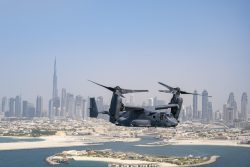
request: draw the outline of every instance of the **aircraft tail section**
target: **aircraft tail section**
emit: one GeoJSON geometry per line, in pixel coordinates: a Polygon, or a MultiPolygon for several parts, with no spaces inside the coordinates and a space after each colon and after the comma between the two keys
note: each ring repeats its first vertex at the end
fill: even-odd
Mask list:
{"type": "Polygon", "coordinates": [[[112,123],[117,123],[117,121],[119,117],[119,112],[124,109],[122,108],[124,107],[122,103],[121,97],[117,96],[119,95],[113,94],[111,101],[111,103],[109,111],[110,117],[109,121],[112,123]]]}
{"type": "Polygon", "coordinates": [[[97,118],[98,114],[98,110],[97,105],[95,99],[96,98],[90,98],[90,106],[89,110],[90,112],[90,117],[93,118],[97,118]]]}

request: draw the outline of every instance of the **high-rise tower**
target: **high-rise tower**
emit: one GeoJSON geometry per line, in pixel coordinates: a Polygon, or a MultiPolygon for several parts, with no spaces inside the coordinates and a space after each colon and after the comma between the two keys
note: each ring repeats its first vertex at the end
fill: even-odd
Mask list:
{"type": "Polygon", "coordinates": [[[54,99],[58,97],[57,81],[56,64],[56,57],[54,63],[54,68],[53,83],[53,88],[52,99],[54,99]]]}
{"type": "Polygon", "coordinates": [[[208,113],[208,93],[205,89],[202,93],[202,118],[204,121],[208,121],[209,118],[208,113]]]}
{"type": "Polygon", "coordinates": [[[193,119],[198,119],[198,97],[196,89],[194,92],[193,99],[193,119]]]}
{"type": "Polygon", "coordinates": [[[242,95],[241,102],[241,119],[243,120],[247,120],[248,119],[247,106],[248,103],[247,94],[245,91],[242,95]]]}
{"type": "Polygon", "coordinates": [[[227,100],[228,107],[232,108],[233,112],[232,111],[232,115],[230,115],[231,121],[236,120],[234,119],[238,119],[238,115],[237,104],[234,97],[234,93],[232,91],[229,95],[228,102],[227,100]]]}
{"type": "Polygon", "coordinates": [[[18,117],[22,117],[22,112],[21,103],[22,99],[21,101],[21,96],[16,96],[15,101],[15,115],[13,116],[18,117]]]}
{"type": "Polygon", "coordinates": [[[58,96],[57,80],[57,76],[56,63],[56,59],[55,57],[54,66],[53,82],[53,88],[52,97],[49,109],[50,110],[49,113],[50,119],[54,119],[55,116],[59,116],[60,99],[58,96]]]}
{"type": "Polygon", "coordinates": [[[6,114],[6,113],[8,110],[8,101],[7,97],[3,97],[2,100],[2,112],[6,114]]]}
{"type": "Polygon", "coordinates": [[[67,98],[66,89],[64,88],[62,88],[61,97],[61,109],[60,116],[65,117],[66,117],[66,110],[67,98]]]}
{"type": "Polygon", "coordinates": [[[9,116],[7,117],[14,117],[15,115],[15,98],[10,98],[9,101],[9,111],[7,115],[9,116]]]}
{"type": "Polygon", "coordinates": [[[35,116],[38,117],[42,117],[44,115],[43,112],[43,98],[41,96],[37,96],[36,103],[36,112],[35,116]]]}

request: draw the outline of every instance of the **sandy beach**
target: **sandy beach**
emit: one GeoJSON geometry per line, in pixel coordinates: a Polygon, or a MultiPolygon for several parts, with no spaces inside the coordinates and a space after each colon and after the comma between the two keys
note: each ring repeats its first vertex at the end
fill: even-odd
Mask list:
{"type": "Polygon", "coordinates": [[[169,145],[201,145],[218,146],[229,146],[246,147],[250,147],[250,145],[244,144],[238,144],[238,141],[234,140],[170,140],[163,144],[149,144],[137,145],[135,146],[142,147],[157,147],[169,145]]]}
{"type": "MultiPolygon", "coordinates": [[[[135,142],[140,140],[140,138],[125,138],[121,139],[107,138],[99,138],[98,141],[94,142],[89,142],[91,141],[95,141],[95,137],[93,136],[87,138],[87,140],[82,137],[78,136],[48,136],[44,137],[40,137],[36,139],[42,139],[42,141],[26,142],[25,141],[8,143],[0,143],[0,150],[8,150],[29,149],[43,148],[64,147],[78,146],[95,145],[99,145],[103,143],[101,142],[113,142],[117,141],[126,142],[135,142]]],[[[250,147],[250,145],[242,144],[238,144],[238,141],[232,140],[170,140],[165,143],[157,144],[150,143],[152,144],[135,145],[135,146],[142,147],[158,147],[168,145],[201,145],[220,146],[229,146],[246,147],[250,147]]],[[[11,138],[21,139],[28,138],[30,137],[13,137],[11,138]]]]}
{"type": "MultiPolygon", "coordinates": [[[[28,142],[22,142],[4,143],[0,143],[0,150],[10,150],[27,149],[46,148],[61,147],[80,146],[90,145],[92,143],[85,143],[81,138],[73,136],[68,136],[64,137],[60,136],[48,136],[46,137],[40,137],[38,138],[43,140],[42,141],[28,142]]],[[[16,138],[21,138],[19,137],[13,137],[16,138]]],[[[20,137],[23,138],[25,137],[20,137]]]]}
{"type": "MultiPolygon", "coordinates": [[[[139,138],[116,138],[118,139],[112,138],[99,138],[96,142],[96,136],[89,136],[86,138],[84,138],[80,136],[47,136],[43,137],[39,137],[35,139],[42,139],[42,141],[26,142],[21,141],[21,142],[4,143],[0,143],[0,150],[9,150],[28,149],[47,148],[66,147],[77,146],[96,145],[101,145],[103,141],[104,142],[113,142],[117,141],[126,142],[133,142],[138,141],[141,139],[139,138]],[[90,141],[94,141],[95,142],[90,142],[90,141]]],[[[12,137],[10,138],[21,139],[30,139],[30,137],[12,137]]]]}
{"type": "Polygon", "coordinates": [[[246,147],[250,147],[250,145],[244,144],[238,144],[239,141],[235,140],[171,140],[167,142],[172,145],[202,145],[219,146],[229,146],[246,147]]]}
{"type": "MultiPolygon", "coordinates": [[[[213,163],[220,157],[218,156],[211,156],[209,160],[205,162],[192,165],[192,167],[197,166],[205,165],[213,163]]],[[[190,167],[187,165],[183,165],[180,167],[190,167]]]]}
{"type": "MultiPolygon", "coordinates": [[[[111,163],[126,164],[157,164],[161,167],[175,167],[177,166],[182,167],[186,167],[190,166],[190,165],[178,165],[169,163],[157,163],[144,161],[136,160],[125,160],[110,158],[91,157],[79,156],[73,156],[69,158],[72,158],[77,161],[98,161],[111,163]]],[[[205,162],[197,164],[195,164],[191,165],[191,166],[199,166],[213,163],[214,162],[220,157],[218,156],[211,156],[209,160],[205,162]]]]}
{"type": "MultiPolygon", "coordinates": [[[[136,160],[124,160],[111,158],[107,158],[93,157],[77,156],[72,156],[73,159],[77,161],[98,161],[111,163],[126,164],[158,164],[156,163],[151,162],[136,160]]],[[[167,163],[159,163],[160,167],[174,167],[178,165],[167,163]]]]}

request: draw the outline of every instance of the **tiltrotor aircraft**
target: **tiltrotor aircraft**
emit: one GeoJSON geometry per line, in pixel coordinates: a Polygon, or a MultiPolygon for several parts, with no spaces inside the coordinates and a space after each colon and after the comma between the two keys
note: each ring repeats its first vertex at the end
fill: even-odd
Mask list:
{"type": "Polygon", "coordinates": [[[123,94],[131,93],[144,92],[148,92],[148,90],[137,90],[123,89],[118,86],[114,87],[108,87],[95,82],[88,80],[91,82],[107,89],[113,92],[111,101],[109,111],[103,111],[99,112],[96,103],[95,98],[90,98],[90,117],[97,118],[98,114],[100,113],[109,115],[109,121],[114,124],[121,126],[145,127],[174,127],[178,125],[178,118],[181,110],[183,99],[179,96],[182,94],[201,95],[197,94],[190,93],[180,90],[180,88],[174,88],[160,82],[158,83],[165,87],[169,90],[159,90],[160,92],[169,93],[173,95],[169,105],[157,106],[153,108],[145,108],[141,107],[125,106],[122,102],[123,94]],[[165,110],[170,108],[171,112],[165,110]]]}

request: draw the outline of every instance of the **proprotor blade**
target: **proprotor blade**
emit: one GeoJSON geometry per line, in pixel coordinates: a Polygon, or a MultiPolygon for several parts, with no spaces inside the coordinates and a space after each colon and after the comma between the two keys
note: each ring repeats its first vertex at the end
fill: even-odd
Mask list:
{"type": "Polygon", "coordinates": [[[181,94],[189,94],[196,95],[200,95],[198,94],[191,93],[184,91],[180,91],[181,94]]]}
{"type": "Polygon", "coordinates": [[[95,84],[105,88],[113,92],[116,90],[114,88],[105,86],[90,80],[87,80],[95,84]]]}
{"type": "Polygon", "coordinates": [[[159,92],[167,93],[171,93],[171,91],[169,90],[159,90],[159,92]]]}
{"type": "Polygon", "coordinates": [[[147,90],[135,90],[125,89],[121,89],[121,93],[123,94],[132,93],[147,92],[149,91],[147,90]]]}
{"type": "MultiPolygon", "coordinates": [[[[180,91],[181,94],[189,94],[193,95],[204,96],[201,94],[195,93],[191,93],[183,91],[180,91]]],[[[211,97],[213,96],[209,96],[207,97],[211,97]]]]}
{"type": "Polygon", "coordinates": [[[171,91],[175,89],[174,88],[165,84],[161,82],[158,82],[158,83],[167,88],[171,91]]]}

